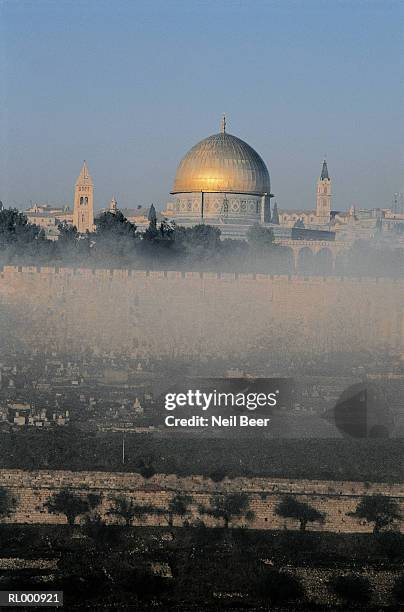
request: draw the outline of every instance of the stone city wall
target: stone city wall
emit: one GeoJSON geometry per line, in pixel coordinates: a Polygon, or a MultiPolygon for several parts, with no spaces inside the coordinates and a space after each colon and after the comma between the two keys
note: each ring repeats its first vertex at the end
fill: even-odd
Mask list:
{"type": "Polygon", "coordinates": [[[128,352],[138,355],[241,355],[251,348],[265,348],[269,350],[300,350],[317,352],[376,350],[404,352],[404,283],[403,279],[276,276],[257,274],[225,274],[190,272],[86,269],[13,267],[7,266],[0,273],[0,311],[3,317],[11,316],[14,323],[10,326],[31,346],[78,351],[87,348],[128,352]]]}
{"type": "MultiPolygon", "coordinates": [[[[106,514],[111,504],[111,498],[121,496],[131,499],[138,505],[151,505],[157,508],[166,509],[171,498],[178,492],[186,493],[192,497],[190,520],[200,518],[209,526],[221,525],[220,521],[198,513],[199,505],[209,506],[211,496],[216,493],[245,492],[249,498],[249,509],[254,512],[255,518],[251,521],[241,518],[233,521],[232,525],[260,529],[294,529],[298,527],[296,521],[280,518],[275,513],[275,507],[285,494],[292,495],[300,500],[311,504],[326,515],[325,523],[308,525],[308,529],[341,532],[370,532],[372,526],[346,515],[354,510],[363,495],[382,494],[398,500],[404,512],[404,488],[402,484],[367,484],[356,482],[277,479],[273,478],[245,478],[225,479],[218,484],[202,476],[181,477],[158,474],[147,480],[138,474],[93,472],[0,470],[0,486],[6,488],[18,498],[17,511],[5,522],[28,523],[66,523],[64,515],[48,514],[44,504],[50,496],[61,489],[66,488],[84,497],[90,493],[100,494],[102,498],[101,506],[97,510],[107,522],[117,521],[106,514]]],[[[167,517],[149,514],[135,523],[145,525],[167,525],[167,517]]],[[[182,525],[183,519],[174,516],[174,525],[182,525]]],[[[399,527],[404,531],[402,521],[399,527]]]]}

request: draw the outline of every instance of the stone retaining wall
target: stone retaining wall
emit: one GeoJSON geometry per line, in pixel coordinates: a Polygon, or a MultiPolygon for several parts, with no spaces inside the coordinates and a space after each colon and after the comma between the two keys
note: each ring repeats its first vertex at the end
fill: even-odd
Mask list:
{"type": "MultiPolygon", "coordinates": [[[[277,504],[286,493],[295,496],[300,500],[307,502],[326,514],[326,520],[323,525],[315,524],[309,525],[307,529],[340,532],[369,532],[373,527],[348,516],[347,513],[354,511],[362,496],[380,494],[395,498],[399,501],[404,517],[404,486],[400,484],[365,484],[356,482],[277,479],[269,478],[245,478],[225,479],[219,483],[214,483],[210,479],[199,476],[180,478],[174,475],[164,475],[158,474],[147,480],[137,474],[93,472],[0,470],[0,486],[7,488],[18,498],[17,512],[5,521],[23,523],[66,523],[65,516],[48,514],[44,504],[54,492],[66,487],[84,497],[89,493],[99,493],[103,500],[98,510],[108,523],[113,521],[106,513],[113,497],[124,496],[141,505],[151,505],[157,508],[166,509],[172,496],[179,491],[192,496],[192,515],[187,519],[194,520],[199,517],[209,526],[221,525],[220,521],[198,513],[199,505],[208,506],[213,493],[236,492],[247,492],[250,502],[250,508],[256,517],[250,522],[243,518],[234,521],[233,525],[259,529],[297,529],[296,521],[279,518],[274,511],[277,504]]],[[[167,516],[145,515],[138,524],[151,525],[167,525],[167,516]]],[[[183,520],[175,516],[173,525],[181,525],[183,520]]],[[[400,527],[403,531],[403,522],[400,527]]]]}

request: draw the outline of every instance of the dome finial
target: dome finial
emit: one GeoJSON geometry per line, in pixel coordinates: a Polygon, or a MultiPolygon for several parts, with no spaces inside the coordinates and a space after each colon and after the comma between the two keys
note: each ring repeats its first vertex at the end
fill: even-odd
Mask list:
{"type": "Polygon", "coordinates": [[[226,131],[226,118],[224,113],[222,114],[221,125],[221,133],[223,133],[223,135],[226,131]]]}

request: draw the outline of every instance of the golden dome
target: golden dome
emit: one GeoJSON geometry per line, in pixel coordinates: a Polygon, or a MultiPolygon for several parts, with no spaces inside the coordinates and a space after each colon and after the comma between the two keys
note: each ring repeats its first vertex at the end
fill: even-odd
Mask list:
{"type": "Polygon", "coordinates": [[[228,193],[242,193],[262,195],[266,193],[270,195],[270,179],[267,167],[258,153],[245,142],[238,138],[225,132],[224,123],[221,133],[215,134],[199,142],[187,153],[178,166],[172,193],[208,192],[215,193],[221,192],[228,193]]]}

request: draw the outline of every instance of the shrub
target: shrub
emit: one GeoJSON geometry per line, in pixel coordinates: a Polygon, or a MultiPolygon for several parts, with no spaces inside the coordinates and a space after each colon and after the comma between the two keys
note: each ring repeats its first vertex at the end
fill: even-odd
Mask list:
{"type": "MultiPolygon", "coordinates": [[[[85,535],[93,540],[97,548],[105,548],[116,544],[117,540],[117,535],[116,526],[108,525],[102,520],[101,516],[98,513],[94,515],[86,517],[84,524],[82,526],[82,530],[85,535]]],[[[127,535],[125,535],[125,539],[127,539],[127,535]]]]}
{"type": "Polygon", "coordinates": [[[256,592],[259,596],[269,600],[273,603],[298,600],[304,596],[304,590],[298,578],[291,574],[286,572],[282,572],[274,569],[268,569],[266,568],[260,572],[257,578],[256,592]]]}
{"type": "Polygon", "coordinates": [[[392,591],[394,599],[399,602],[404,602],[404,574],[401,574],[395,581],[393,588],[393,591],[392,591]]]}
{"type": "Polygon", "coordinates": [[[385,555],[392,559],[397,559],[404,558],[404,535],[397,531],[390,531],[382,532],[376,536],[376,545],[378,550],[385,555]]]}
{"type": "Polygon", "coordinates": [[[172,588],[172,579],[166,578],[159,576],[153,575],[142,569],[137,569],[132,571],[123,573],[123,575],[118,577],[117,582],[120,587],[128,591],[135,593],[138,598],[142,600],[153,599],[158,599],[172,588]]]}
{"type": "Polygon", "coordinates": [[[145,465],[140,468],[139,472],[143,478],[148,479],[152,477],[156,474],[156,470],[153,465],[145,465]]]}
{"type": "Polygon", "coordinates": [[[226,476],[226,475],[225,471],[219,468],[219,469],[213,471],[209,474],[209,478],[214,482],[219,482],[223,481],[226,476]]]}
{"type": "Polygon", "coordinates": [[[330,585],[335,594],[345,600],[360,603],[365,603],[369,601],[371,597],[371,588],[369,580],[366,577],[354,574],[344,575],[335,577],[330,581],[330,585]]]}

